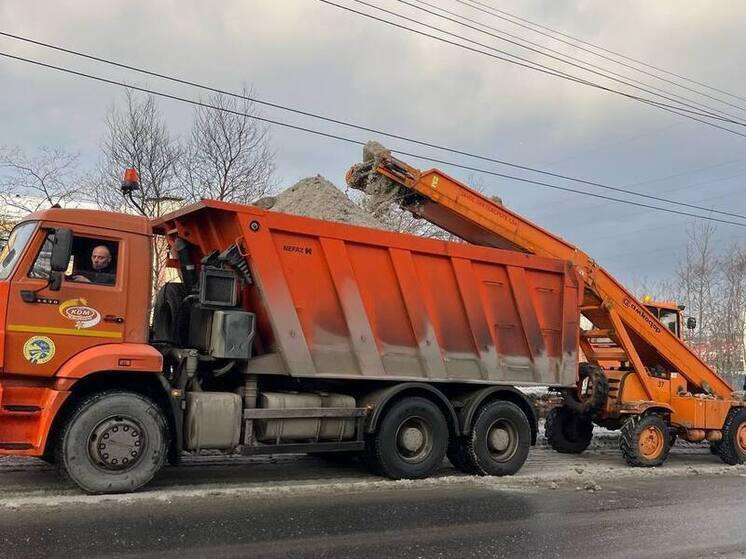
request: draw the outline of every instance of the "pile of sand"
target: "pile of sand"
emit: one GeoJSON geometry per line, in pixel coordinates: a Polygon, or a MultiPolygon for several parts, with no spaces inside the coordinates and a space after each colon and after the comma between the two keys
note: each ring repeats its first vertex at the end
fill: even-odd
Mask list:
{"type": "Polygon", "coordinates": [[[318,174],[317,176],[302,179],[293,186],[275,196],[270,196],[257,200],[253,204],[264,209],[319,219],[381,229],[388,228],[363,209],[359,207],[331,182],[318,174]]]}

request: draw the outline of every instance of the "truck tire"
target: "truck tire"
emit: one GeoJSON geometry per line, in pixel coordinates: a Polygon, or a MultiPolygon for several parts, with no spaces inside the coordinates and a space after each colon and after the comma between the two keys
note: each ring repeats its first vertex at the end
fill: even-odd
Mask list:
{"type": "Polygon", "coordinates": [[[465,447],[465,439],[462,437],[458,437],[450,441],[447,452],[447,456],[452,465],[459,471],[468,474],[473,475],[477,473],[468,458],[465,447]]]}
{"type": "Polygon", "coordinates": [[[189,305],[185,304],[184,300],[188,294],[186,287],[181,282],[168,282],[161,287],[156,297],[153,308],[152,341],[174,345],[178,347],[187,346],[189,322],[189,305]]]}
{"type": "Polygon", "coordinates": [[[579,380],[578,385],[579,389],[568,389],[563,391],[565,405],[573,411],[580,414],[591,415],[602,410],[606,402],[609,392],[609,384],[603,369],[598,366],[585,362],[579,364],[578,375],[579,380]],[[580,387],[587,383],[587,390],[581,391],[580,387]]]}
{"type": "Polygon", "coordinates": [[[579,454],[586,450],[592,440],[593,430],[593,423],[589,416],[575,413],[566,406],[562,406],[551,410],[547,416],[545,423],[545,436],[551,448],[559,453],[572,454],[579,454]]]}
{"type": "Polygon", "coordinates": [[[167,451],[167,424],[161,408],[150,399],[132,392],[117,390],[98,393],[82,401],[63,428],[56,449],[56,461],[63,476],[73,481],[84,491],[91,494],[103,494],[132,492],[148,483],[163,465],[167,451]]]}
{"type": "Polygon", "coordinates": [[[718,453],[722,461],[727,464],[732,465],[743,464],[746,459],[746,408],[734,408],[729,413],[726,419],[723,429],[723,437],[718,448],[718,453]]]}
{"type": "Polygon", "coordinates": [[[494,401],[481,407],[476,416],[465,446],[466,456],[473,471],[478,475],[502,476],[515,474],[526,461],[531,443],[531,427],[525,414],[517,405],[506,401],[494,401]]]}
{"type": "Polygon", "coordinates": [[[668,426],[663,418],[654,414],[647,415],[634,415],[629,417],[622,426],[619,441],[620,449],[625,460],[630,466],[639,467],[653,467],[661,465],[667,458],[670,450],[670,439],[668,433],[668,426]]]}
{"type": "Polygon", "coordinates": [[[397,401],[386,412],[371,442],[375,460],[376,469],[391,479],[419,479],[427,477],[440,465],[445,457],[449,439],[449,432],[445,417],[437,405],[424,398],[412,397],[397,401]]]}

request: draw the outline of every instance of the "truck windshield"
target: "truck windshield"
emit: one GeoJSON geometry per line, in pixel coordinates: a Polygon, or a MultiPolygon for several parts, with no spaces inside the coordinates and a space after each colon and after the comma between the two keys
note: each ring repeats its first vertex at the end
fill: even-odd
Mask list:
{"type": "Polygon", "coordinates": [[[25,222],[15,227],[11,233],[6,244],[0,253],[0,280],[6,280],[12,272],[36,228],[37,222],[25,222]]]}

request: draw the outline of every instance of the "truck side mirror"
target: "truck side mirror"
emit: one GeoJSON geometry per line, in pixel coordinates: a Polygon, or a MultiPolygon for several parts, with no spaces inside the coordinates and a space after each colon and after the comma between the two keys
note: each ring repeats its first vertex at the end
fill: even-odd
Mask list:
{"type": "Polygon", "coordinates": [[[693,330],[696,328],[697,322],[695,317],[690,317],[687,318],[686,326],[688,330],[693,330]]]}
{"type": "Polygon", "coordinates": [[[52,248],[50,259],[50,268],[49,289],[53,291],[60,291],[62,280],[62,275],[67,269],[71,254],[73,237],[72,230],[61,228],[55,230],[54,241],[52,248]]]}

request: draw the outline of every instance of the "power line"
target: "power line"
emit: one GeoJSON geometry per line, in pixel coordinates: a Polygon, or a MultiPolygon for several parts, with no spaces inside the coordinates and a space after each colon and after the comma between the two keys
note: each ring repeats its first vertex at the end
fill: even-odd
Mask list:
{"type": "Polygon", "coordinates": [[[472,3],[461,0],[454,0],[458,3],[526,29],[604,59],[692,92],[740,110],[746,110],[743,107],[670,80],[586,48],[572,42],[566,41],[553,35],[514,21],[503,16],[508,16],[579,43],[583,44],[654,70],[706,88],[739,100],[746,101],[745,97],[735,95],[726,91],[650,64],[600,46],[551,28],[475,0],[468,0],[472,3]],[[489,12],[482,8],[490,10],[489,12]]]}
{"type": "Polygon", "coordinates": [[[455,154],[502,165],[509,167],[543,175],[648,199],[732,217],[746,219],[746,215],[718,210],[643,193],[586,180],[510,162],[449,147],[341,120],[268,101],[216,88],[196,82],[175,77],[85,53],[2,31],[0,35],[80,57],[188,86],[256,103],[335,124],[420,145],[424,147],[437,149],[455,154]]]}
{"type": "MultiPolygon", "coordinates": [[[[744,126],[746,123],[705,112],[698,112],[703,109],[656,93],[598,72],[564,60],[555,56],[544,54],[537,50],[500,37],[496,38],[543,55],[622,84],[660,97],[680,105],[672,105],[653,100],[640,97],[604,86],[595,82],[591,82],[560,70],[544,65],[454,33],[418,20],[370,3],[363,0],[349,0],[404,20],[447,35],[511,57],[528,64],[532,64],[538,67],[551,70],[556,77],[563,77],[572,81],[604,90],[613,93],[625,96],[631,99],[647,103],[662,109],[674,109],[705,118],[709,118],[736,125],[744,126]]],[[[453,20],[408,3],[403,0],[396,0],[414,8],[465,26],[491,36],[496,37],[484,31],[453,20]]],[[[350,8],[324,0],[319,1],[345,9],[350,8]]],[[[370,14],[349,10],[356,13],[370,17],[370,14]]],[[[372,17],[382,22],[393,23],[383,19],[372,17]]],[[[432,35],[424,34],[425,36],[432,37],[432,35]]],[[[485,54],[489,54],[481,51],[476,51],[485,54]]],[[[424,33],[413,30],[418,33],[424,33]]],[[[412,29],[403,27],[408,30],[412,29]]]]}
{"type": "MultiPolygon", "coordinates": [[[[659,102],[624,92],[576,77],[546,66],[492,47],[485,46],[489,49],[523,61],[523,63],[512,60],[487,52],[435,35],[430,34],[398,23],[327,0],[318,0],[319,2],[404,30],[473,52],[504,61],[550,75],[599,89],[638,101],[707,125],[746,138],[746,134],[733,130],[710,121],[697,118],[696,114],[708,118],[712,117],[681,107],[675,107],[659,102]]],[[[456,36],[464,40],[474,43],[481,44],[464,37],[456,36]]],[[[352,0],[358,3],[366,4],[361,0],[352,0]]],[[[456,35],[447,31],[439,30],[450,35],[456,35]]],[[[367,4],[370,6],[380,10],[384,9],[367,4]]],[[[427,25],[416,21],[418,25],[427,25]]]]}
{"type": "Polygon", "coordinates": [[[684,106],[701,110],[707,110],[709,115],[718,120],[739,125],[745,125],[742,118],[707,105],[696,100],[679,95],[602,67],[576,57],[568,55],[490,26],[421,0],[413,0],[419,4],[424,5],[442,12],[476,24],[497,33],[492,33],[444,15],[439,14],[405,0],[395,0],[402,4],[497,39],[514,45],[583,70],[660,97],[673,102],[679,102],[684,106]],[[680,99],[689,102],[681,103],[680,99]],[[503,36],[512,37],[508,40],[503,36]],[[525,43],[533,46],[527,46],[521,43],[525,43]],[[551,55],[541,51],[548,51],[551,55]]]}
{"type": "MultiPolygon", "coordinates": [[[[128,89],[226,113],[244,117],[298,131],[361,146],[366,144],[362,141],[272,119],[209,104],[204,102],[118,81],[31,59],[14,55],[0,51],[0,56],[84,78],[128,89]]],[[[746,227],[745,223],[737,222],[685,212],[668,208],[664,208],[651,205],[578,190],[562,186],[497,172],[400,150],[393,150],[398,154],[440,164],[534,185],[617,202],[656,210],[679,215],[742,227],[746,227]]]]}

